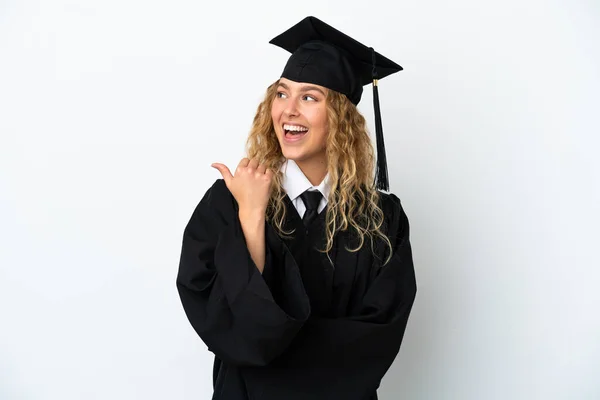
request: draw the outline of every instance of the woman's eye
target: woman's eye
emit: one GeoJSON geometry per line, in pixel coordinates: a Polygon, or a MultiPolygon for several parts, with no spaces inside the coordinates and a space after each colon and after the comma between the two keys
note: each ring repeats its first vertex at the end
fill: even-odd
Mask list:
{"type": "MultiPolygon", "coordinates": [[[[311,101],[316,101],[318,100],[314,97],[309,95],[305,95],[301,98],[304,100],[311,101]]],[[[277,92],[276,95],[277,98],[287,98],[287,94],[283,92],[277,92]]]]}

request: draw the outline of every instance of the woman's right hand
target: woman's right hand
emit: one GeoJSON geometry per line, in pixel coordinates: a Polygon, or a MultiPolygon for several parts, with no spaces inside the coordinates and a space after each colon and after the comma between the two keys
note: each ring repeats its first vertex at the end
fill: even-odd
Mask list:
{"type": "Polygon", "coordinates": [[[242,158],[233,176],[226,165],[219,163],[214,163],[210,165],[219,171],[223,177],[227,187],[238,203],[240,211],[248,213],[265,213],[270,195],[271,184],[274,173],[263,164],[259,164],[257,159],[242,158]]]}

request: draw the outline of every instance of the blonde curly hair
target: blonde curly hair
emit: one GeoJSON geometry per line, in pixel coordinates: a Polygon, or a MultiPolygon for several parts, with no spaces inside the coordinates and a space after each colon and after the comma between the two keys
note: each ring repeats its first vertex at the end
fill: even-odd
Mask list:
{"type": "MultiPolygon", "coordinates": [[[[386,243],[390,250],[384,265],[390,260],[392,253],[391,241],[380,231],[384,221],[383,211],[379,206],[379,193],[373,184],[375,159],[373,147],[366,126],[366,120],[346,96],[333,90],[328,90],[326,96],[329,132],[326,143],[326,151],[331,188],[326,209],[326,248],[318,251],[326,254],[333,265],[328,253],[332,249],[334,235],[339,231],[346,231],[350,226],[357,232],[358,246],[352,250],[346,247],[346,251],[355,252],[363,246],[366,236],[370,238],[372,252],[375,237],[379,237],[386,243]]],[[[287,237],[295,231],[286,232],[283,228],[286,210],[283,199],[286,195],[283,185],[283,173],[280,166],[285,162],[276,134],[271,115],[271,107],[277,92],[279,80],[269,86],[263,100],[258,106],[246,144],[247,158],[256,158],[274,172],[271,193],[266,213],[266,219],[274,226],[281,237],[287,237]]]]}

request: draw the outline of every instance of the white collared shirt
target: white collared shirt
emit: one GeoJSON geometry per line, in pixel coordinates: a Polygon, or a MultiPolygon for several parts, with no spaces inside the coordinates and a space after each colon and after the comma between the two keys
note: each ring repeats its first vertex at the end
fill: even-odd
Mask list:
{"type": "Polygon", "coordinates": [[[329,173],[318,186],[313,186],[296,163],[292,160],[288,159],[282,164],[281,169],[283,173],[283,187],[299,214],[301,219],[306,211],[306,207],[300,196],[306,190],[319,190],[323,196],[318,207],[318,213],[320,213],[326,206],[331,187],[329,183],[329,173]]]}

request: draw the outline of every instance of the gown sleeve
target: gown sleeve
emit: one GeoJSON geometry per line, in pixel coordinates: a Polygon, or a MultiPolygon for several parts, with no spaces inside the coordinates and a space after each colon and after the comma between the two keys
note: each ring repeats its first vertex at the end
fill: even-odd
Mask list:
{"type": "Polygon", "coordinates": [[[273,267],[274,258],[268,245],[266,251],[264,277],[253,262],[247,247],[237,212],[237,205],[222,179],[218,179],[207,192],[196,208],[184,231],[180,261],[176,284],[185,313],[192,326],[208,347],[218,358],[229,364],[241,366],[261,366],[266,365],[285,350],[310,315],[310,305],[298,271],[290,254],[278,263],[277,268],[283,269],[283,297],[276,302],[265,279],[273,267]]]}

